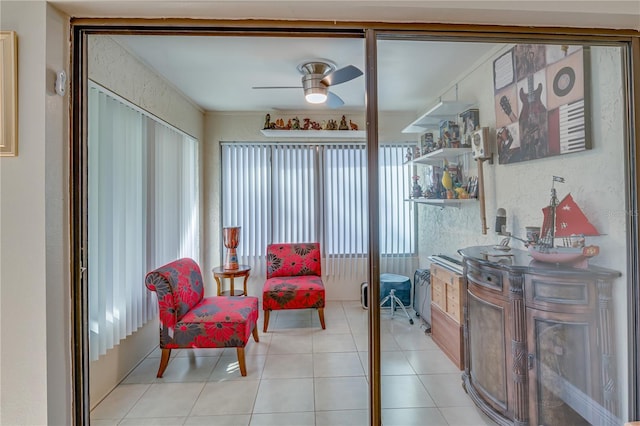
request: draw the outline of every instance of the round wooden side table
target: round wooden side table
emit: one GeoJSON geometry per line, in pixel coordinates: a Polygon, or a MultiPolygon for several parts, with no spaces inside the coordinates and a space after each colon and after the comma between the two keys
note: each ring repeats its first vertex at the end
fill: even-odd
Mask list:
{"type": "Polygon", "coordinates": [[[216,267],[212,270],[217,286],[217,295],[219,296],[223,295],[230,296],[240,296],[247,295],[247,282],[250,274],[251,268],[249,265],[239,265],[239,268],[231,270],[225,269],[221,266],[216,267]],[[237,277],[244,277],[243,290],[235,290],[234,285],[234,279],[237,277]],[[221,279],[230,278],[230,289],[222,292],[222,286],[221,279]]]}

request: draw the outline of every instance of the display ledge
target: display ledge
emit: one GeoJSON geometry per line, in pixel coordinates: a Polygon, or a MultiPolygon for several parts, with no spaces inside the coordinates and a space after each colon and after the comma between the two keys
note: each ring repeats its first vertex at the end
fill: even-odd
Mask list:
{"type": "Polygon", "coordinates": [[[442,120],[448,120],[457,121],[458,115],[473,106],[472,103],[456,101],[440,101],[434,106],[402,130],[402,133],[425,133],[430,128],[439,129],[439,122],[442,120]]]}
{"type": "Polygon", "coordinates": [[[476,198],[462,199],[441,199],[419,198],[414,199],[405,199],[404,201],[412,202],[420,204],[425,204],[434,205],[442,207],[454,207],[459,208],[461,204],[466,204],[474,202],[478,200],[476,198]]]}
{"type": "Polygon", "coordinates": [[[412,160],[407,162],[406,164],[441,164],[442,160],[446,159],[448,160],[453,159],[463,154],[471,152],[473,150],[470,148],[441,148],[441,149],[434,151],[412,160]]]}
{"type": "Polygon", "coordinates": [[[363,140],[366,139],[366,131],[352,130],[279,130],[261,129],[260,131],[264,136],[272,138],[308,138],[331,139],[359,139],[363,140]]]}

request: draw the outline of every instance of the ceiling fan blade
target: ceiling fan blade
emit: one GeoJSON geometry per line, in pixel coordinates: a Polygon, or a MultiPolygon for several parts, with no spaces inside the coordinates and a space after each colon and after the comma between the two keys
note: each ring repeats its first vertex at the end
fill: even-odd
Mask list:
{"type": "Polygon", "coordinates": [[[330,86],[340,84],[349,81],[362,75],[364,73],[359,69],[351,64],[347,66],[336,70],[330,73],[320,81],[327,86],[330,86]]]}
{"type": "Polygon", "coordinates": [[[252,89],[301,89],[304,87],[300,86],[253,86],[252,89]]]}
{"type": "Polygon", "coordinates": [[[326,105],[331,108],[337,108],[343,105],[344,105],[344,101],[337,95],[329,91],[328,90],[327,95],[326,105]]]}

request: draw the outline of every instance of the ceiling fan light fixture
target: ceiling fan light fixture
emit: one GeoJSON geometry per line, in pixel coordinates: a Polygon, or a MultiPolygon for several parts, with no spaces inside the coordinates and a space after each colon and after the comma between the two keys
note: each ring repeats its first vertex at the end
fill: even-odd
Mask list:
{"type": "Polygon", "coordinates": [[[327,98],[326,89],[324,93],[310,90],[305,94],[305,98],[307,102],[314,104],[318,104],[326,102],[327,98]]]}
{"type": "Polygon", "coordinates": [[[325,76],[322,74],[307,74],[302,77],[302,83],[304,91],[306,101],[313,104],[318,104],[326,102],[328,89],[320,80],[325,76]]]}

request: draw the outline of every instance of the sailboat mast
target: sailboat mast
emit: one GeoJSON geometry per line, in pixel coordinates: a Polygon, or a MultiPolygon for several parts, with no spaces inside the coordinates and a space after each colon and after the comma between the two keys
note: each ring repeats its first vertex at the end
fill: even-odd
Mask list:
{"type": "Polygon", "coordinates": [[[551,226],[550,230],[551,236],[550,246],[553,247],[555,246],[556,221],[556,209],[558,205],[558,200],[555,187],[554,188],[555,182],[565,183],[564,177],[553,176],[552,182],[550,207],[551,213],[551,226]]]}
{"type": "Polygon", "coordinates": [[[557,198],[556,191],[552,183],[551,194],[550,209],[551,221],[550,232],[551,236],[550,241],[550,246],[553,247],[555,246],[555,241],[556,219],[556,208],[558,204],[558,200],[557,198]]]}

